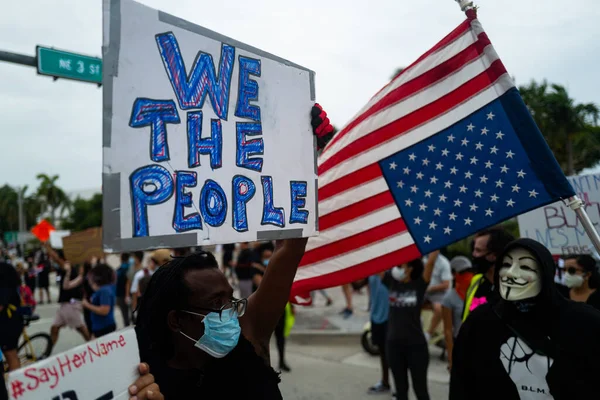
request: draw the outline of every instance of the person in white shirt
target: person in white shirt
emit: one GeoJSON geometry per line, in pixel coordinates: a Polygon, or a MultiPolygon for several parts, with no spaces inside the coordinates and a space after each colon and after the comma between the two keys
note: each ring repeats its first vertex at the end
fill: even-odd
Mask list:
{"type": "MultiPolygon", "coordinates": [[[[441,322],[442,318],[442,300],[451,286],[452,280],[452,274],[449,260],[444,256],[440,254],[435,263],[433,273],[431,277],[431,281],[427,289],[425,296],[425,300],[431,304],[433,311],[433,316],[428,330],[426,333],[426,338],[436,342],[444,336],[440,335],[436,336],[436,330],[441,322]]],[[[424,263],[426,263],[427,257],[424,258],[424,263]]]]}
{"type": "Polygon", "coordinates": [[[145,286],[144,281],[147,281],[146,277],[151,277],[155,270],[166,263],[171,260],[171,251],[168,249],[158,249],[151,254],[151,257],[147,268],[145,267],[135,273],[131,284],[130,291],[132,295],[132,310],[136,310],[139,303],[139,299],[143,293],[145,286]]]}

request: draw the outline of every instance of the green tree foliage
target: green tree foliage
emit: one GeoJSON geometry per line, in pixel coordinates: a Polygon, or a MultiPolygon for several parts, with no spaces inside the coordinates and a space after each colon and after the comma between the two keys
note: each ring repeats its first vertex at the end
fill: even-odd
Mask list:
{"type": "Polygon", "coordinates": [[[57,175],[50,176],[45,174],[38,174],[36,179],[40,180],[40,185],[37,190],[37,197],[39,201],[47,207],[50,211],[52,221],[56,222],[57,213],[59,210],[61,214],[65,211],[70,211],[72,203],[68,196],[66,194],[57,184],[59,176],[57,175]]]}
{"type": "Polygon", "coordinates": [[[73,231],[78,231],[94,227],[98,227],[102,225],[102,194],[96,194],[89,200],[78,198],[73,202],[71,212],[68,218],[63,222],[62,227],[73,231]]]}

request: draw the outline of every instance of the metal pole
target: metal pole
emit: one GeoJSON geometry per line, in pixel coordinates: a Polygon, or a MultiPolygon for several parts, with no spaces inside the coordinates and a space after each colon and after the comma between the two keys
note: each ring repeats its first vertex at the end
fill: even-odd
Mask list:
{"type": "Polygon", "coordinates": [[[574,197],[569,198],[569,203],[567,204],[576,214],[581,222],[584,229],[588,236],[591,240],[597,252],[600,254],[600,237],[586,211],[585,210],[583,201],[577,196],[572,196],[574,197]]]}
{"type": "Polygon", "coordinates": [[[37,58],[35,57],[4,51],[0,50],[0,61],[4,61],[33,67],[37,67],[37,58]]]}
{"type": "Polygon", "coordinates": [[[23,244],[22,235],[25,230],[24,226],[23,209],[23,188],[19,187],[17,187],[18,197],[18,217],[19,223],[18,238],[18,242],[20,249],[22,255],[24,255],[24,248],[23,244]]]}

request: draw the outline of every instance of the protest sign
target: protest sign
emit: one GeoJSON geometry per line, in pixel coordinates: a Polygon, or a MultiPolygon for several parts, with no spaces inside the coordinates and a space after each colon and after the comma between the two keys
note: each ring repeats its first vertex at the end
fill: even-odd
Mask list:
{"type": "Polygon", "coordinates": [[[84,231],[74,233],[68,236],[62,238],[63,247],[63,251],[67,260],[72,263],[77,264],[81,264],[90,261],[93,257],[102,258],[104,257],[104,252],[102,244],[102,228],[91,228],[84,231]]]}
{"type": "Polygon", "coordinates": [[[16,400],[95,400],[129,399],[128,389],[138,377],[139,353],[135,331],[132,327],[100,338],[60,354],[24,367],[9,374],[6,381],[9,399],[16,400]]]}
{"type": "Polygon", "coordinates": [[[315,146],[310,123],[310,110],[314,102],[314,74],[309,70],[230,38],[130,0],[104,2],[103,93],[104,116],[103,127],[104,167],[103,171],[104,245],[108,253],[164,247],[176,247],[311,236],[317,234],[317,180],[315,146]]]}
{"type": "MultiPolygon", "coordinates": [[[[548,248],[553,255],[585,254],[594,253],[594,247],[575,212],[562,202],[557,202],[518,216],[518,220],[521,237],[527,237],[538,241],[548,248]]],[[[584,203],[586,211],[597,230],[600,223],[600,174],[569,176],[568,180],[584,203]]]]}
{"type": "Polygon", "coordinates": [[[61,249],[63,248],[63,244],[62,239],[67,236],[71,235],[71,231],[67,230],[55,230],[50,233],[50,244],[52,248],[57,249],[61,249]]]}

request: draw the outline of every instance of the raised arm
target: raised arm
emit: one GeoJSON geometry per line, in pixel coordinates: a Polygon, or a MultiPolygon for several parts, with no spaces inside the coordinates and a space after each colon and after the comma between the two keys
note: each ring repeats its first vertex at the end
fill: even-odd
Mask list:
{"type": "Polygon", "coordinates": [[[424,268],[423,276],[423,280],[428,284],[431,280],[431,278],[433,271],[434,266],[439,254],[439,250],[433,251],[435,252],[430,253],[426,264],[424,268]]]}
{"type": "Polygon", "coordinates": [[[265,274],[257,291],[249,297],[247,313],[241,319],[242,327],[253,340],[260,342],[268,341],[282,315],[289,298],[292,284],[299,264],[304,254],[307,238],[288,239],[278,243],[265,274]]]}
{"type": "Polygon", "coordinates": [[[50,245],[47,242],[43,244],[46,249],[50,258],[60,265],[60,267],[64,267],[66,260],[62,259],[54,249],[52,249],[50,245]]]}

